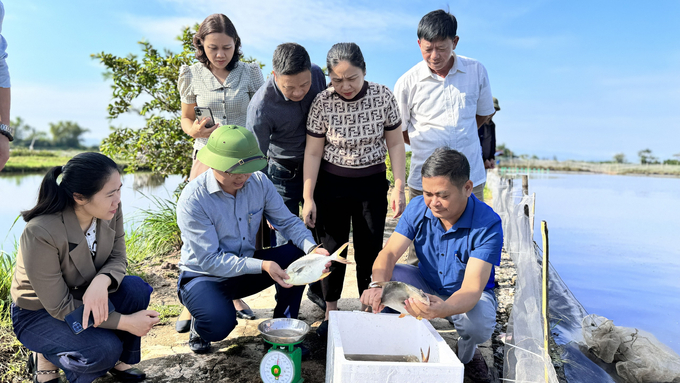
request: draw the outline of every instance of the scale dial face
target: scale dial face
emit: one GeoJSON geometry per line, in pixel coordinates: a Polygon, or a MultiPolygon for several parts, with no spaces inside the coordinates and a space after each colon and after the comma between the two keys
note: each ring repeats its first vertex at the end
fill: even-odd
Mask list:
{"type": "Polygon", "coordinates": [[[290,357],[285,353],[278,351],[269,351],[263,358],[260,365],[260,374],[264,383],[290,383],[293,381],[295,372],[295,367],[290,357]]]}

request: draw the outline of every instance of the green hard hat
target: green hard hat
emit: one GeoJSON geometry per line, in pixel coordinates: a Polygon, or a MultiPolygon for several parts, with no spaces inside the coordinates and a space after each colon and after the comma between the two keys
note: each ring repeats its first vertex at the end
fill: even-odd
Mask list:
{"type": "Polygon", "coordinates": [[[236,174],[251,173],[261,170],[267,165],[267,159],[259,148],[256,138],[252,133],[243,127],[232,125],[219,126],[215,131],[214,130],[211,134],[206,145],[198,151],[197,159],[204,164],[214,169],[236,174]]]}

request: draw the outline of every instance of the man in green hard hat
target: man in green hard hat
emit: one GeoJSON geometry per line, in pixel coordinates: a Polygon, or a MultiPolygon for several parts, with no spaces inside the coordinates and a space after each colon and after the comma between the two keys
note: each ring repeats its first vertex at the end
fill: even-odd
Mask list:
{"type": "MultiPolygon", "coordinates": [[[[316,245],[311,233],[299,218],[290,213],[271,181],[261,171],[267,164],[267,160],[261,151],[254,135],[243,127],[233,126],[221,126],[212,133],[206,145],[197,154],[197,159],[211,168],[190,182],[183,190],[177,205],[177,219],[183,243],[179,265],[181,272],[178,283],[179,299],[192,315],[189,345],[193,352],[202,353],[210,351],[210,342],[225,339],[237,324],[236,313],[232,300],[249,296],[276,284],[277,296],[274,318],[286,317],[297,318],[304,286],[292,286],[284,282],[288,277],[284,270],[292,262],[312,250],[316,245]],[[255,250],[256,234],[263,216],[293,242],[283,246],[261,250],[255,250]]],[[[328,255],[326,250],[317,248],[316,253],[328,255]]]]}

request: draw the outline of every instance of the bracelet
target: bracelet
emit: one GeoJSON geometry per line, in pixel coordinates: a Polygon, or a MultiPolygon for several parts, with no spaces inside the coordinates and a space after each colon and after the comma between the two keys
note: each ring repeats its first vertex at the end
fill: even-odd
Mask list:
{"type": "Polygon", "coordinates": [[[5,124],[0,124],[0,134],[1,134],[7,137],[10,142],[14,140],[13,135],[12,135],[10,126],[9,126],[5,124]]]}

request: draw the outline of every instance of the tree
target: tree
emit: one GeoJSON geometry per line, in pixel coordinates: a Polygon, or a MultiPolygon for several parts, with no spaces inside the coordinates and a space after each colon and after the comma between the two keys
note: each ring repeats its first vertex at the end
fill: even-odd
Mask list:
{"type": "Polygon", "coordinates": [[[623,153],[616,153],[613,158],[615,163],[625,163],[626,161],[625,154],[623,153]]]}
{"type": "Polygon", "coordinates": [[[657,158],[652,155],[652,151],[649,149],[645,149],[638,152],[638,156],[640,157],[640,163],[643,164],[653,164],[658,163],[658,162],[657,158]]]}
{"type": "MultiPolygon", "coordinates": [[[[162,54],[148,42],[144,41],[139,42],[144,56],[140,59],[132,53],[125,58],[102,52],[91,56],[95,59],[99,59],[106,68],[105,79],[112,79],[113,101],[108,107],[109,119],[114,120],[123,113],[134,112],[146,117],[146,126],[141,128],[112,128],[113,132],[102,142],[101,151],[105,154],[123,159],[129,164],[126,170],[134,171],[142,167],[149,167],[153,173],[162,175],[179,174],[188,177],[191,168],[192,138],[185,134],[181,128],[181,103],[177,85],[180,67],[184,65],[192,65],[195,61],[195,53],[192,43],[193,36],[199,25],[195,25],[193,29],[186,27],[177,39],[182,42],[183,50],[177,55],[166,49],[162,54]],[[133,108],[133,101],[141,102],[141,107],[133,108]]],[[[241,59],[246,62],[256,62],[254,58],[241,59]]]]}
{"type": "Polygon", "coordinates": [[[49,123],[50,131],[52,135],[52,143],[54,147],[67,148],[83,148],[80,142],[82,139],[81,137],[83,133],[89,132],[89,129],[82,128],[79,124],[71,121],[60,121],[56,123],[49,123]]]}
{"type": "Polygon", "coordinates": [[[513,158],[515,157],[514,152],[509,149],[503,142],[502,144],[498,145],[497,146],[497,151],[502,151],[503,153],[502,155],[506,158],[513,158]]]}

